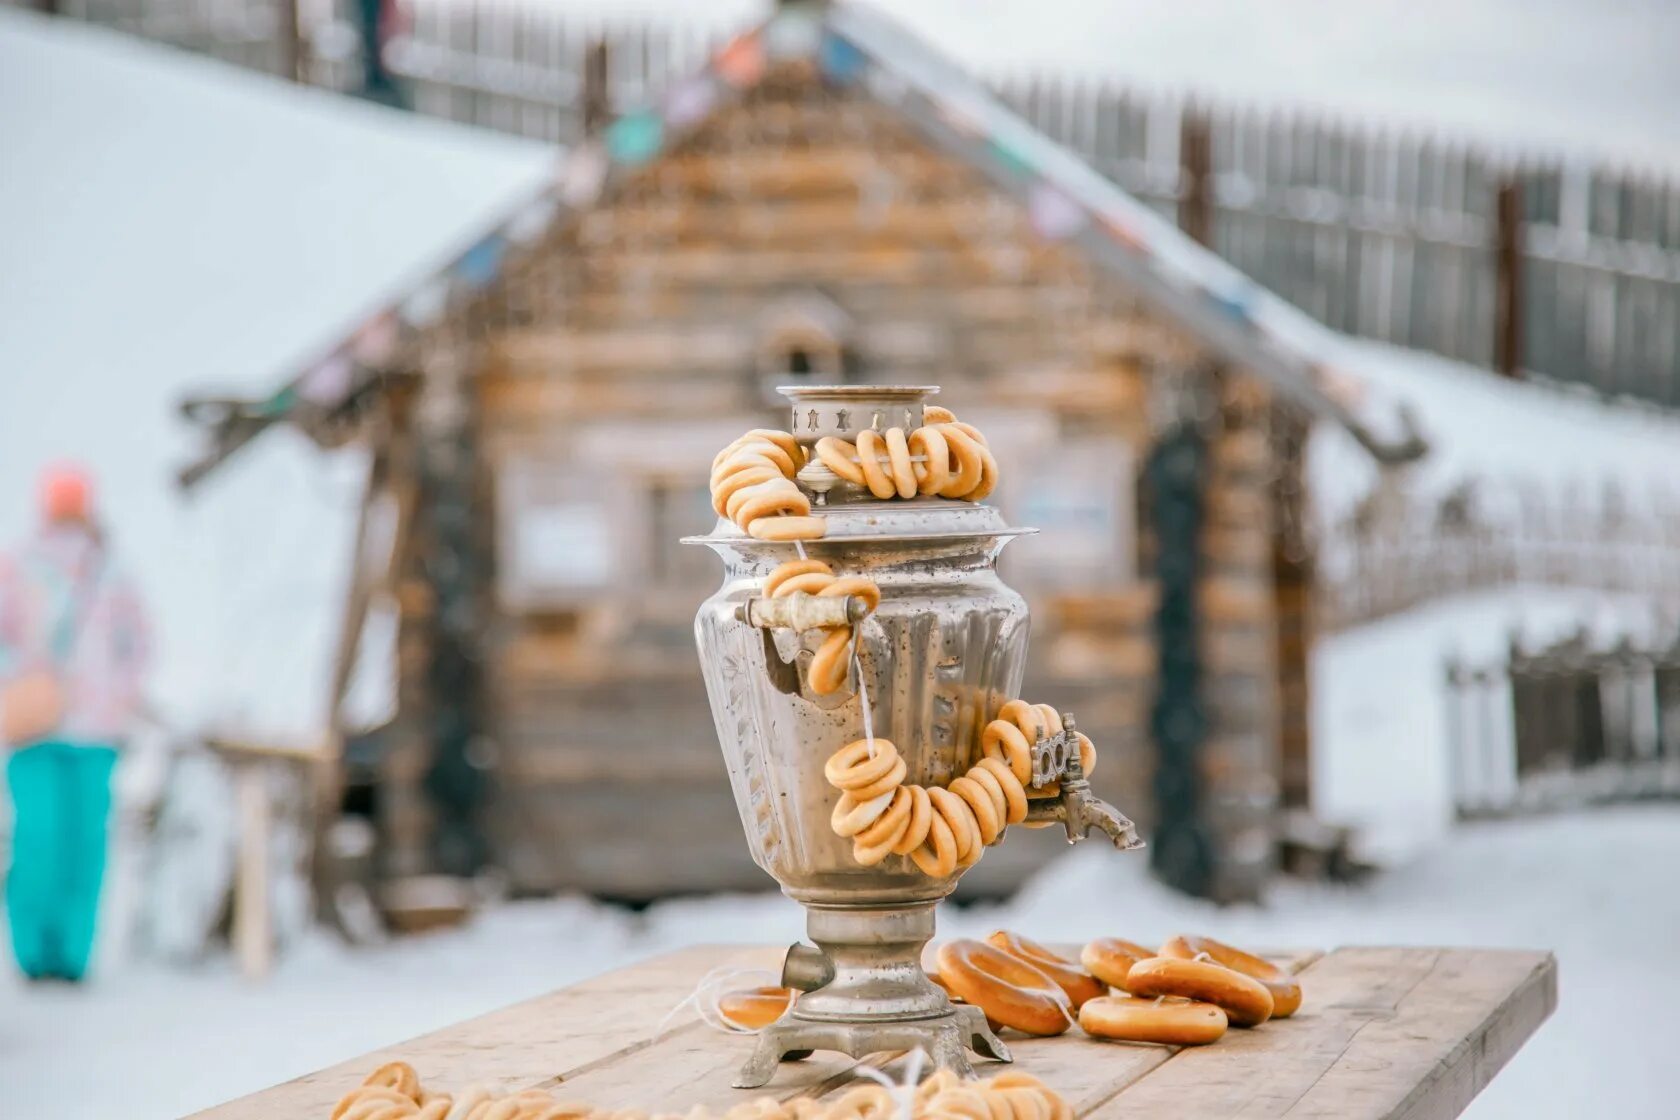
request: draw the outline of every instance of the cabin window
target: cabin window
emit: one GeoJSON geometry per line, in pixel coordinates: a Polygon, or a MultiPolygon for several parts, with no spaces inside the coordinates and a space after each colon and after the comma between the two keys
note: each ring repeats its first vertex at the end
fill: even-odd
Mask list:
{"type": "Polygon", "coordinates": [[[761,397],[779,407],[786,403],[775,391],[779,385],[804,383],[838,384],[847,381],[853,364],[851,349],[853,326],[851,317],[828,296],[810,290],[787,297],[771,307],[759,322],[759,338],[754,373],[761,397]]]}
{"type": "Polygon", "coordinates": [[[706,534],[715,526],[717,516],[712,507],[708,488],[702,481],[657,479],[651,483],[647,498],[647,554],[650,558],[649,581],[658,586],[691,589],[704,588],[717,581],[718,563],[710,549],[679,544],[682,537],[706,534]]]}

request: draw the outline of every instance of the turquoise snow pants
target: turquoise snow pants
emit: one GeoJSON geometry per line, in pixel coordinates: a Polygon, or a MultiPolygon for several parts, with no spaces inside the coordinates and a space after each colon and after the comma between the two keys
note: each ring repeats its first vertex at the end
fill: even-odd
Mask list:
{"type": "Polygon", "coordinates": [[[48,741],[17,751],[7,762],[7,777],[14,809],[12,864],[6,880],[6,900],[13,951],[23,972],[33,978],[82,979],[91,954],[106,856],[107,824],[111,806],[111,777],[117,753],[108,746],[48,741]]]}

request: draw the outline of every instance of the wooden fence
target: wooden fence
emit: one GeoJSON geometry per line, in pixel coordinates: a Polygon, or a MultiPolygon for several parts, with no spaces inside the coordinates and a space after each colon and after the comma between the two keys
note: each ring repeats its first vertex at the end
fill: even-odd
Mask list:
{"type": "MultiPolygon", "coordinates": [[[[1502,357],[1537,375],[1680,407],[1680,178],[1583,163],[1553,155],[1517,154],[1416,132],[1126,90],[1111,84],[1049,80],[1001,82],[999,89],[1024,115],[1132,192],[1170,214],[1191,194],[1179,148],[1188,116],[1204,119],[1211,136],[1212,244],[1235,265],[1337,330],[1491,366],[1502,357]],[[1508,216],[1523,220],[1501,240],[1496,200],[1504,187],[1508,216]],[[1516,324],[1501,348],[1500,293],[1508,295],[1516,324]],[[1495,244],[1503,241],[1513,271],[1502,288],[1495,244]]],[[[583,132],[585,55],[603,32],[570,23],[536,5],[482,0],[410,0],[385,56],[418,111],[566,144],[583,132]]],[[[66,14],[112,24],[248,65],[341,89],[357,84],[359,42],[350,0],[51,0],[66,14]]],[[[708,48],[702,36],[681,30],[621,28],[607,32],[609,100],[634,104],[671,75],[689,70],[708,48]]]]}
{"type": "Polygon", "coordinates": [[[1450,658],[1446,666],[1448,745],[1456,808],[1461,818],[1540,811],[1615,801],[1680,797],[1680,638],[1665,645],[1643,647],[1625,639],[1611,648],[1595,648],[1583,633],[1538,651],[1525,650],[1514,640],[1503,663],[1478,667],[1450,658]]]}

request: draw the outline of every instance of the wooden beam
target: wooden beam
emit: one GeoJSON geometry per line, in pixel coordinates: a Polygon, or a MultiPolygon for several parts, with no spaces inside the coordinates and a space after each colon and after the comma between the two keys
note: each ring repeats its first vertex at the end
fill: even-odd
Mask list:
{"type": "Polygon", "coordinates": [[[1179,227],[1198,243],[1209,247],[1212,243],[1212,172],[1211,131],[1206,112],[1193,105],[1186,105],[1181,118],[1180,151],[1181,190],[1179,206],[1179,227]]]}
{"type": "Polygon", "coordinates": [[[1496,277],[1494,361],[1496,371],[1509,378],[1521,378],[1523,323],[1523,255],[1524,233],[1523,196],[1521,182],[1513,176],[1500,183],[1496,196],[1495,257],[1496,277]]]}
{"type": "Polygon", "coordinates": [[[585,136],[597,135],[611,119],[610,58],[608,43],[604,37],[594,39],[586,45],[582,65],[581,119],[585,136]]]}

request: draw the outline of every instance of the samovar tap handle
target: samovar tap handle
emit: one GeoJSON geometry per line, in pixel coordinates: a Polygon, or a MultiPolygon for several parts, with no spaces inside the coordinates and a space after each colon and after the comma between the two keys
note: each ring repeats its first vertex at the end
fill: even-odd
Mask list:
{"type": "Polygon", "coordinates": [[[1086,838],[1094,827],[1103,832],[1119,850],[1135,850],[1145,846],[1133,822],[1119,811],[1093,794],[1084,770],[1076,723],[1071,713],[1061,713],[1063,730],[1056,735],[1039,737],[1033,746],[1033,768],[1036,786],[1053,779],[1060,784],[1057,798],[1039,801],[1029,812],[1029,820],[1060,820],[1063,824],[1070,844],[1086,838]]]}

